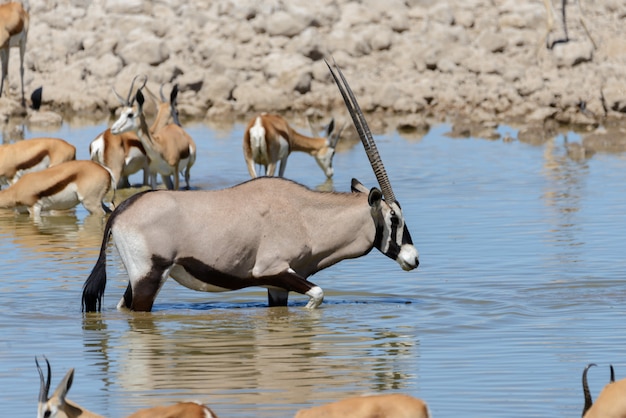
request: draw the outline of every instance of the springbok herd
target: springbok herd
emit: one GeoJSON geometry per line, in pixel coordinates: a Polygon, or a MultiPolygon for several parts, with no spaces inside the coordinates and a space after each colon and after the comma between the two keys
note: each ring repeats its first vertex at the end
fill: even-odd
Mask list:
{"type": "MultiPolygon", "coordinates": [[[[80,203],[93,215],[108,215],[99,258],[83,288],[82,307],[85,312],[100,311],[106,283],[106,248],[111,235],[129,275],[129,284],[117,308],[149,312],[159,291],[168,277],[193,290],[216,292],[259,286],[267,288],[269,306],[286,305],[290,290],[309,296],[306,308],[317,308],[323,301],[323,289],[306,279],[316,272],[345,259],[363,256],[375,247],[408,271],[418,267],[418,256],[363,113],[337,64],[327,65],[339,89],[362,142],[380,187],[369,189],[353,178],[351,193],[313,191],[283,178],[289,154],[294,151],[310,153],[328,178],[333,176],[332,162],[341,131],[331,119],[324,136],[309,137],[295,131],[282,116],[264,113],[251,118],[243,137],[244,160],[252,180],[221,191],[179,191],[181,174],[190,189],[190,173],[196,159],[196,145],[178,120],[176,85],[167,99],[161,86],[159,97],[150,91],[145,76],[136,76],[125,99],[114,91],[123,106],[118,120],[89,144],[90,161],[78,161],[75,147],[59,138],[34,138],[0,146],[0,186],[0,207],[29,212],[34,219],[43,213],[71,209],[80,203]],[[115,189],[129,187],[129,176],[143,169],[143,183],[152,189],[135,195],[114,206],[115,189]],[[144,112],[146,94],[158,110],[150,125],[144,112]],[[158,173],[167,190],[156,191],[158,173]],[[259,177],[256,168],[263,167],[265,176],[259,177]],[[104,202],[110,191],[110,206],[104,202]],[[273,178],[278,164],[278,178],[273,178]]],[[[298,418],[329,417],[402,417],[425,418],[430,416],[426,402],[404,394],[384,394],[349,398],[296,412],[298,418]]],[[[23,62],[30,15],[19,2],[0,5],[0,56],[2,63],[1,96],[7,74],[10,47],[20,48],[21,101],[24,106],[23,62]]],[[[41,383],[37,418],[73,417],[100,417],[66,398],[73,381],[74,369],[69,370],[50,397],[51,367],[46,358],[46,378],[36,358],[41,383]]],[[[610,380],[593,404],[586,377],[591,364],[585,368],[582,375],[584,399],[583,418],[626,418],[626,378],[616,382],[612,365],[610,380]]],[[[136,411],[131,418],[213,418],[217,416],[209,407],[192,401],[136,411]]]]}

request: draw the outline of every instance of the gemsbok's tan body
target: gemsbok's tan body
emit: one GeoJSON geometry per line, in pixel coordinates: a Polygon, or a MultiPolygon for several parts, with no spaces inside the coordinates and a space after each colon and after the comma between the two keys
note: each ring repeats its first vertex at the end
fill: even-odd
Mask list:
{"type": "Polygon", "coordinates": [[[595,366],[595,364],[590,364],[583,370],[583,391],[585,399],[585,403],[582,414],[582,418],[626,418],[626,378],[615,382],[613,368],[611,365],[611,380],[602,390],[594,404],[587,383],[587,372],[590,367],[595,366]]]}
{"type": "Polygon", "coordinates": [[[332,160],[335,153],[335,148],[342,130],[334,134],[334,119],[330,122],[327,128],[326,137],[311,137],[303,135],[292,128],[283,117],[275,114],[262,113],[250,120],[244,133],[243,146],[244,157],[250,175],[253,179],[258,176],[254,165],[259,165],[265,167],[265,174],[273,177],[278,164],[279,166],[279,176],[283,178],[286,167],[287,160],[291,152],[304,152],[313,156],[320,167],[328,178],[333,176],[332,160]]]}
{"type": "Polygon", "coordinates": [[[44,170],[25,174],[16,182],[8,188],[0,191],[0,208],[14,208],[20,211],[26,210],[34,217],[39,217],[42,211],[57,211],[70,209],[81,203],[92,214],[104,214],[108,209],[103,202],[106,195],[114,186],[111,174],[108,170],[99,164],[92,161],[72,160],[50,167],[44,170]]]}
{"type": "MultiPolygon", "coordinates": [[[[92,412],[81,406],[67,399],[67,394],[72,385],[74,374],[73,368],[68,371],[55,390],[52,396],[48,397],[51,381],[51,368],[47,359],[45,359],[47,367],[47,378],[45,378],[36,358],[37,369],[40,377],[40,389],[38,401],[38,411],[37,418],[104,418],[103,416],[92,412]]],[[[211,409],[202,404],[194,402],[183,402],[167,406],[159,406],[140,410],[132,414],[127,418],[218,418],[211,409]]]]}
{"type": "Polygon", "coordinates": [[[342,400],[323,405],[301,410],[296,413],[295,418],[411,418],[429,418],[430,414],[426,403],[419,399],[403,394],[386,394],[382,395],[373,395],[347,398],[342,400]]]}
{"type": "Polygon", "coordinates": [[[150,311],[162,285],[170,276],[183,286],[199,291],[220,292],[255,286],[268,288],[269,306],[287,306],[289,292],[294,291],[309,297],[307,308],[317,308],[323,301],[323,290],[307,279],[312,275],[343,260],[367,255],[373,247],[394,260],[406,271],[415,269],[419,263],[417,250],[414,246],[408,229],[363,114],[342,74],[343,85],[336,79],[341,93],[348,91],[345,101],[360,135],[380,187],[368,189],[354,178],[351,185],[352,192],[319,192],[280,177],[259,177],[229,188],[220,190],[179,191],[159,190],[134,195],[121,203],[107,220],[99,257],[83,287],[82,306],[85,312],[100,311],[106,283],[106,253],[111,235],[129,276],[129,284],[117,307],[138,311],[150,311]]]}
{"type": "Polygon", "coordinates": [[[4,90],[4,84],[7,77],[9,66],[10,47],[19,47],[20,53],[21,100],[22,106],[25,106],[24,88],[24,58],[30,19],[28,11],[18,2],[12,2],[0,5],[0,59],[2,67],[2,71],[0,85],[0,97],[4,90]]]}
{"type": "Polygon", "coordinates": [[[150,177],[149,166],[149,159],[141,142],[135,132],[128,132],[117,135],[112,134],[110,127],[100,134],[90,143],[89,152],[92,160],[108,168],[111,172],[117,184],[117,189],[130,187],[129,176],[143,169],[143,185],[148,185],[150,177]]]}
{"type": "MultiPolygon", "coordinates": [[[[150,161],[150,170],[152,174],[159,173],[162,177],[168,189],[179,190],[179,173],[183,170],[187,187],[189,190],[190,170],[196,160],[196,144],[183,128],[176,123],[166,124],[161,123],[169,117],[168,112],[171,112],[176,122],[178,117],[174,115],[175,103],[178,90],[176,86],[172,90],[170,102],[167,106],[159,106],[157,117],[152,126],[149,128],[143,111],[144,97],[142,91],[143,86],[139,88],[131,103],[130,98],[133,88],[132,84],[127,100],[123,101],[125,106],[119,118],[111,127],[111,132],[115,134],[121,134],[125,132],[136,132],[142,143],[150,161]],[[169,176],[173,176],[173,183],[169,180],[169,176]]],[[[155,181],[152,181],[152,189],[156,188],[155,181]]]]}
{"type": "Polygon", "coordinates": [[[76,151],[75,147],[62,139],[54,138],[32,138],[8,144],[0,145],[0,184],[5,185],[9,185],[15,182],[23,175],[30,172],[40,171],[46,168],[68,161],[75,159],[76,151]]]}

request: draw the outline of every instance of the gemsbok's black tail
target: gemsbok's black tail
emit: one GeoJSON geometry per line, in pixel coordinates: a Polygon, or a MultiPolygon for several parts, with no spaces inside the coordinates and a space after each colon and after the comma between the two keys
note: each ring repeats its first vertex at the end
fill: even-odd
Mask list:
{"type": "Polygon", "coordinates": [[[82,312],[97,312],[101,311],[101,303],[104,293],[106,285],[106,252],[111,232],[111,227],[116,213],[114,212],[107,221],[101,246],[99,257],[93,269],[83,286],[82,303],[82,312]]]}
{"type": "Polygon", "coordinates": [[[150,190],[136,194],[125,200],[115,209],[108,219],[105,228],[99,256],[97,261],[92,271],[83,286],[82,307],[82,312],[97,312],[101,311],[101,305],[106,285],[106,252],[113,224],[118,215],[120,214],[136,200],[141,196],[152,191],[150,190]]]}

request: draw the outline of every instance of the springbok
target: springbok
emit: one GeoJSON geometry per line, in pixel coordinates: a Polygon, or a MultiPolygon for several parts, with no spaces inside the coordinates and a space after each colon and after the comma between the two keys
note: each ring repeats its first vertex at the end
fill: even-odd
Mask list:
{"type": "MultiPolygon", "coordinates": [[[[51,381],[51,368],[48,360],[44,358],[47,366],[47,376],[45,379],[37,358],[35,360],[40,379],[40,389],[38,401],[38,418],[59,418],[63,417],[72,418],[105,418],[102,416],[94,413],[68,399],[67,394],[73,382],[74,372],[73,368],[68,371],[55,390],[52,396],[48,397],[51,381]]],[[[161,406],[139,410],[127,418],[218,418],[211,409],[202,404],[194,402],[183,402],[168,406],[161,406]]]]}
{"type": "MultiPolygon", "coordinates": [[[[129,176],[143,169],[143,185],[155,185],[156,179],[150,172],[150,162],[143,145],[135,132],[126,132],[115,136],[109,127],[89,144],[89,150],[91,159],[109,168],[117,181],[117,188],[130,187],[129,176]]],[[[157,116],[151,128],[153,132],[167,126],[170,114],[175,124],[180,125],[176,103],[176,98],[178,90],[177,85],[175,85],[168,101],[163,93],[163,85],[160,90],[160,100],[146,88],[157,104],[158,111],[157,116]]],[[[172,184],[169,175],[167,180],[163,180],[167,184],[172,184]]],[[[125,103],[130,100],[130,95],[126,100],[120,99],[125,103]]]]}
{"type": "Polygon", "coordinates": [[[8,73],[10,49],[12,47],[19,47],[20,53],[21,98],[21,104],[25,107],[24,84],[24,59],[27,37],[29,26],[29,14],[19,2],[12,2],[0,5],[0,57],[2,68],[2,72],[0,84],[0,97],[4,90],[4,83],[8,73]]]}
{"type": "MultiPolygon", "coordinates": [[[[178,119],[175,115],[176,100],[178,89],[175,85],[171,94],[170,103],[167,107],[159,105],[159,113],[151,128],[149,128],[143,111],[143,107],[145,99],[141,90],[145,87],[146,81],[142,84],[131,101],[130,97],[133,90],[132,84],[126,101],[116,94],[125,106],[116,122],[112,125],[111,131],[114,135],[132,131],[137,133],[150,160],[150,173],[160,173],[168,189],[179,190],[179,173],[184,167],[184,173],[187,189],[189,189],[190,170],[196,160],[196,145],[192,138],[177,124],[178,119]],[[175,110],[170,112],[176,123],[161,125],[161,121],[167,120],[167,115],[163,116],[161,112],[167,112],[166,108],[175,110]],[[173,185],[169,179],[169,176],[173,176],[173,185]]],[[[152,177],[152,189],[157,188],[153,177],[152,177]]]]}
{"type": "Polygon", "coordinates": [[[341,418],[345,417],[356,418],[430,418],[430,414],[426,403],[419,399],[403,394],[386,394],[382,395],[357,396],[319,406],[301,410],[296,413],[295,418],[341,418]]]}
{"type": "Polygon", "coordinates": [[[9,144],[0,145],[0,184],[7,185],[13,184],[23,175],[29,172],[39,171],[66,161],[75,160],[76,148],[64,140],[56,138],[33,138],[9,144]]]}
{"type": "Polygon", "coordinates": [[[143,185],[149,184],[149,161],[144,148],[136,134],[132,132],[128,132],[118,135],[111,134],[111,129],[108,128],[96,137],[89,146],[90,159],[108,168],[112,174],[117,183],[117,189],[121,188],[130,187],[129,176],[143,169],[143,185]]]}
{"type": "Polygon", "coordinates": [[[99,311],[106,284],[106,252],[111,234],[129,276],[129,284],[117,307],[138,311],[150,311],[157,295],[168,276],[190,289],[213,292],[234,290],[252,286],[267,287],[269,306],[287,305],[289,290],[309,296],[306,308],[315,308],[323,302],[323,289],[306,279],[311,275],[345,259],[363,256],[375,247],[408,271],[418,267],[418,252],[414,245],[368,126],[351,90],[339,69],[344,88],[330,66],[329,67],[355,123],[382,191],[377,188],[369,190],[354,178],[352,182],[352,193],[319,192],[280,177],[259,177],[227,189],[189,192],[166,191],[144,192],[124,200],[110,216],[106,224],[99,257],[83,288],[82,307],[85,312],[99,311]]]}
{"type": "Polygon", "coordinates": [[[584,370],[582,377],[582,383],[585,402],[582,413],[582,418],[626,418],[626,378],[615,382],[614,368],[610,365],[611,373],[610,381],[602,390],[594,404],[589,389],[587,379],[587,373],[590,367],[597,365],[591,362],[584,370]]]}
{"type": "Polygon", "coordinates": [[[307,153],[313,156],[320,167],[329,179],[333,176],[332,160],[335,153],[335,148],[341,134],[341,130],[333,134],[335,124],[333,118],[326,129],[326,137],[309,137],[299,133],[291,127],[283,117],[273,114],[263,113],[250,120],[244,133],[243,146],[244,156],[250,176],[256,178],[255,164],[264,166],[266,175],[271,176],[275,174],[276,167],[280,161],[278,176],[283,177],[286,168],[287,160],[291,152],[298,151],[307,153]]]}
{"type": "Polygon", "coordinates": [[[44,170],[25,174],[16,182],[8,188],[0,191],[0,208],[14,208],[20,211],[27,210],[34,218],[38,218],[42,211],[66,210],[74,207],[80,203],[92,214],[103,214],[110,211],[103,203],[106,194],[114,187],[113,178],[108,170],[99,164],[92,161],[72,160],[50,167],[44,170]]]}

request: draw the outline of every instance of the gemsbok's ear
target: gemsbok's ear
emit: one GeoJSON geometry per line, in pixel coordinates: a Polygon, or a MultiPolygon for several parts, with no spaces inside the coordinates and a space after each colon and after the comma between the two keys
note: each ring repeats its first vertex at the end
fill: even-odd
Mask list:
{"type": "Polygon", "coordinates": [[[371,207],[379,205],[383,197],[382,193],[379,189],[374,187],[370,190],[368,198],[368,202],[371,207]]]}
{"type": "Polygon", "coordinates": [[[357,180],[358,179],[353,178],[351,184],[351,191],[354,193],[369,193],[369,190],[361,183],[357,180]]]}

